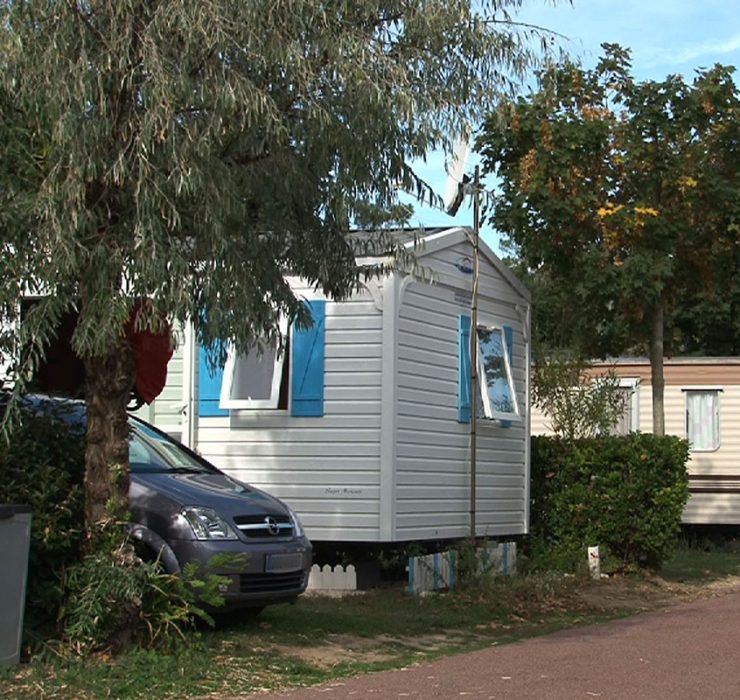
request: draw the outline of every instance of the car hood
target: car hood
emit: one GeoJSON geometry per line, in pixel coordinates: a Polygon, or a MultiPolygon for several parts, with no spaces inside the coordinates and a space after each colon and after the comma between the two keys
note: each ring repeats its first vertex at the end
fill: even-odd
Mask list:
{"type": "MultiPolygon", "coordinates": [[[[232,516],[252,514],[287,514],[288,509],[281,501],[260,490],[243,484],[222,473],[143,473],[131,474],[132,483],[142,487],[144,493],[154,491],[179,506],[200,506],[215,509],[221,516],[232,516]]],[[[132,491],[137,494],[139,488],[132,491]]]]}

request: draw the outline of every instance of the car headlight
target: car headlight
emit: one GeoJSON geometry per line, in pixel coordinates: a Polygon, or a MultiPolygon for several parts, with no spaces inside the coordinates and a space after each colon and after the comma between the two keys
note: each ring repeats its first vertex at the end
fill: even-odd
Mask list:
{"type": "Polygon", "coordinates": [[[230,525],[212,509],[203,507],[186,507],[180,512],[192,528],[196,539],[201,540],[237,540],[238,536],[230,525]]]}
{"type": "Polygon", "coordinates": [[[289,515],[293,528],[294,536],[299,537],[304,536],[303,526],[295,512],[289,507],[287,506],[289,515]]]}

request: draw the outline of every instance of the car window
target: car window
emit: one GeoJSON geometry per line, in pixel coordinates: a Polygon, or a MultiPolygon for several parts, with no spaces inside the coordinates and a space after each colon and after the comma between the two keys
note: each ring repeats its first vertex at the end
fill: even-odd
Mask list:
{"type": "Polygon", "coordinates": [[[135,431],[131,431],[129,442],[129,459],[131,473],[161,472],[165,472],[169,471],[171,467],[163,457],[151,447],[145,443],[141,435],[135,431]]]}
{"type": "Polygon", "coordinates": [[[132,428],[129,441],[129,458],[131,473],[178,472],[211,472],[208,468],[178,444],[150,429],[143,430],[147,427],[137,423],[132,428]]]}

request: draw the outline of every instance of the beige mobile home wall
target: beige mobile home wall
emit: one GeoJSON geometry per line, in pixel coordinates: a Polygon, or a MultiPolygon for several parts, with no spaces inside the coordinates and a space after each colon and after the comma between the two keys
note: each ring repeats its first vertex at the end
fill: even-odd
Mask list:
{"type": "MultiPolygon", "coordinates": [[[[683,388],[698,387],[717,387],[722,389],[719,395],[720,412],[720,447],[713,452],[691,451],[688,466],[691,494],[683,515],[683,522],[689,524],[740,524],[740,362],[734,358],[699,358],[688,360],[668,360],[665,366],[665,390],[664,394],[666,433],[686,437],[686,398],[683,388]]],[[[652,387],[648,371],[640,385],[640,429],[647,432],[652,430],[652,387]]],[[[620,366],[619,373],[623,374],[626,368],[620,366]]]]}
{"type": "MultiPolygon", "coordinates": [[[[666,433],[686,438],[686,407],[685,388],[712,387],[720,388],[720,447],[714,451],[691,451],[688,466],[691,494],[683,515],[683,522],[689,524],[740,524],[740,358],[678,358],[666,360],[664,367],[665,388],[664,399],[666,433]]],[[[645,361],[620,361],[613,365],[597,365],[597,370],[609,366],[620,376],[626,378],[639,378],[639,429],[650,433],[653,427],[652,412],[652,389],[649,364],[645,361]]],[[[532,434],[547,434],[548,422],[540,410],[533,409],[532,434]]]]}

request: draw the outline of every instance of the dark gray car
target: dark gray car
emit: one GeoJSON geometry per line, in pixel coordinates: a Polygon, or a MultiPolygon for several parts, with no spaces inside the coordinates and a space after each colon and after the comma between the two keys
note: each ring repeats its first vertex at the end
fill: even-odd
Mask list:
{"type": "Polygon", "coordinates": [[[130,504],[132,537],[160,559],[167,572],[178,573],[187,562],[195,562],[205,567],[216,554],[232,554],[237,565],[211,568],[211,572],[226,576],[231,582],[220,590],[228,606],[261,606],[294,598],[305,590],[312,559],[312,548],[297,517],[286,504],[264,492],[232,479],[196,454],[147,423],[132,417],[129,456],[131,469],[130,504]]]}
{"type": "MultiPolygon", "coordinates": [[[[220,587],[226,606],[259,608],[269,604],[292,600],[305,591],[312,562],[312,548],[295,513],[283,502],[260,490],[229,477],[194,452],[144,421],[130,415],[129,459],[131,470],[129,497],[130,532],[141,555],[152,560],[158,558],[167,573],[180,573],[188,562],[196,562],[200,571],[225,576],[230,582],[220,587]],[[214,555],[231,555],[226,563],[213,565],[214,555]]],[[[85,422],[85,406],[80,402],[31,395],[24,400],[26,410],[53,416],[83,433],[85,422]]]]}

